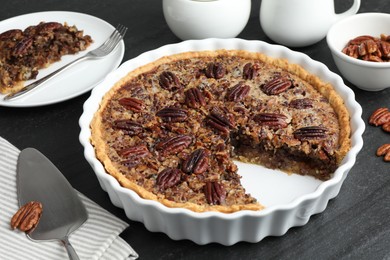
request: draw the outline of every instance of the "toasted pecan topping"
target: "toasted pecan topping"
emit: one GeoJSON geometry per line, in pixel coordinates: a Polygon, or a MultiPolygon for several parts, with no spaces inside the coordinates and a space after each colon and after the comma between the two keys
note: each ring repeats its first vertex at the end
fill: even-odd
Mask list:
{"type": "Polygon", "coordinates": [[[189,88],[185,93],[185,102],[187,105],[188,106],[192,108],[197,108],[205,106],[206,104],[205,98],[203,93],[197,88],[189,88]]]}
{"type": "Polygon", "coordinates": [[[300,140],[320,139],[323,139],[327,137],[327,128],[320,126],[310,126],[306,127],[303,127],[294,131],[294,137],[300,140]]]}
{"type": "Polygon", "coordinates": [[[286,77],[282,76],[284,77],[280,76],[282,77],[278,77],[268,82],[261,86],[261,88],[265,94],[270,95],[277,95],[285,91],[291,87],[293,85],[292,84],[291,80],[286,77]]]}
{"type": "Polygon", "coordinates": [[[221,79],[221,78],[225,76],[226,72],[226,70],[222,63],[217,62],[215,63],[209,63],[206,68],[205,73],[205,75],[209,78],[221,79]]]}
{"type": "Polygon", "coordinates": [[[182,167],[183,172],[190,174],[192,173],[199,174],[203,173],[208,170],[209,166],[209,162],[208,153],[205,149],[200,148],[191,153],[189,157],[183,162],[182,167]]]}
{"type": "Polygon", "coordinates": [[[178,184],[181,180],[181,176],[182,174],[180,170],[175,168],[169,168],[165,169],[159,173],[156,179],[156,184],[159,188],[161,190],[165,190],[178,184]]]}
{"type": "Polygon", "coordinates": [[[183,87],[179,79],[173,72],[169,71],[165,71],[160,74],[159,79],[160,86],[164,89],[171,91],[175,91],[183,87]]]}
{"type": "Polygon", "coordinates": [[[161,118],[164,122],[182,122],[187,120],[187,112],[185,109],[174,107],[165,107],[157,112],[156,115],[161,118]]]}
{"type": "Polygon", "coordinates": [[[135,112],[140,112],[143,110],[144,106],[144,104],[142,100],[131,97],[124,97],[126,98],[121,98],[118,102],[127,109],[131,110],[135,112]]]}
{"type": "Polygon", "coordinates": [[[175,136],[166,138],[157,143],[155,147],[157,151],[161,151],[163,155],[176,154],[186,148],[190,145],[193,139],[193,138],[187,135],[177,135],[175,136]]]}
{"type": "Polygon", "coordinates": [[[226,197],[226,192],[222,184],[221,184],[217,182],[206,182],[204,188],[204,192],[208,203],[214,205],[220,205],[224,204],[226,197]]]}

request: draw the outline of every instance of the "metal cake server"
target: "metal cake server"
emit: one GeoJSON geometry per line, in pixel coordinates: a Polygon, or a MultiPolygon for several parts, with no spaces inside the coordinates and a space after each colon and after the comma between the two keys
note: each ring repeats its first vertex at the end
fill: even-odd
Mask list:
{"type": "Polygon", "coordinates": [[[88,216],[86,209],[76,192],[66,179],[50,160],[37,150],[32,148],[27,148],[22,150],[19,156],[17,166],[17,184],[19,205],[21,206],[31,201],[37,201],[42,203],[43,209],[41,218],[35,229],[26,235],[33,240],[60,240],[64,245],[68,253],[70,259],[79,259],[76,252],[69,242],[68,237],[71,233],[77,229],[87,220],[88,216]]]}

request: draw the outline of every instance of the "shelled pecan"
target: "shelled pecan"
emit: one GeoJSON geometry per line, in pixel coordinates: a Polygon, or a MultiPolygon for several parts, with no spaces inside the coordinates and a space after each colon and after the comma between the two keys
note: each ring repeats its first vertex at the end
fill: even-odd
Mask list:
{"type": "Polygon", "coordinates": [[[117,120],[113,122],[113,127],[121,130],[126,134],[132,136],[134,136],[139,134],[143,132],[143,126],[140,124],[131,120],[125,119],[121,119],[123,120],[117,120]]]}
{"type": "MultiPolygon", "coordinates": [[[[374,126],[381,126],[384,131],[386,132],[390,132],[390,111],[385,107],[380,107],[373,112],[369,118],[368,123],[374,126]]],[[[389,162],[390,160],[390,144],[384,144],[378,148],[376,152],[377,157],[378,156],[383,156],[384,161],[389,162]]]]}
{"type": "Polygon", "coordinates": [[[323,139],[327,137],[327,128],[320,126],[307,126],[309,127],[304,127],[300,128],[293,132],[294,137],[300,140],[320,139],[323,139]]]}
{"type": "Polygon", "coordinates": [[[312,108],[313,106],[313,100],[309,98],[303,98],[301,99],[295,99],[290,101],[289,106],[290,107],[298,109],[303,109],[312,108]]]}
{"type": "Polygon", "coordinates": [[[188,107],[195,108],[197,108],[205,106],[206,104],[205,98],[203,93],[197,88],[191,88],[186,91],[185,92],[185,103],[186,103],[188,107]]]}
{"type": "Polygon", "coordinates": [[[230,88],[227,94],[226,98],[228,101],[232,101],[237,102],[243,100],[248,94],[250,90],[250,86],[245,84],[244,82],[241,82],[230,88]]]}
{"type": "Polygon", "coordinates": [[[382,128],[383,130],[390,133],[390,122],[388,122],[384,124],[383,123],[382,128]]]}
{"type": "Polygon", "coordinates": [[[378,156],[383,156],[384,161],[389,162],[390,162],[390,143],[386,144],[384,144],[377,149],[376,154],[378,156]]]}
{"type": "Polygon", "coordinates": [[[216,62],[214,63],[209,63],[206,68],[205,71],[205,73],[206,77],[211,78],[219,79],[225,76],[226,70],[222,63],[216,62]]]}
{"type": "Polygon", "coordinates": [[[213,108],[210,112],[206,119],[206,124],[211,127],[220,132],[223,134],[228,134],[230,131],[230,129],[235,127],[235,125],[233,119],[229,117],[229,115],[225,113],[220,109],[216,108],[213,108]]]}
{"type": "Polygon", "coordinates": [[[31,37],[27,38],[25,38],[18,42],[15,46],[13,51],[13,55],[16,56],[22,56],[22,55],[27,53],[30,47],[31,48],[33,44],[33,38],[31,37]]]}
{"type": "Polygon", "coordinates": [[[156,150],[161,151],[163,155],[176,154],[178,153],[189,146],[193,140],[192,137],[185,135],[176,135],[178,136],[169,137],[164,139],[159,142],[155,145],[156,150]]]}
{"type": "Polygon", "coordinates": [[[17,228],[22,231],[28,233],[29,233],[38,225],[42,212],[42,204],[39,202],[35,201],[31,201],[22,206],[14,215],[11,220],[11,228],[13,229],[17,228]]]}
{"type": "Polygon", "coordinates": [[[256,64],[248,63],[246,63],[243,68],[243,79],[250,80],[254,78],[258,75],[259,66],[256,62],[256,64]]]}
{"type": "Polygon", "coordinates": [[[147,157],[150,153],[146,145],[142,144],[140,145],[136,145],[131,147],[125,148],[117,152],[122,157],[130,159],[130,158],[133,159],[133,158],[137,159],[147,157]]]}
{"type": "Polygon", "coordinates": [[[181,180],[181,176],[182,174],[180,170],[175,168],[166,168],[159,173],[156,179],[156,185],[161,189],[159,190],[164,190],[174,186],[178,184],[181,180]]]}
{"type": "Polygon", "coordinates": [[[184,109],[176,107],[165,107],[157,112],[156,115],[157,116],[161,118],[164,122],[182,122],[187,120],[187,111],[184,109]]]}
{"type": "Polygon", "coordinates": [[[276,129],[284,128],[288,125],[286,121],[287,117],[285,115],[277,113],[260,113],[256,115],[255,115],[253,119],[255,122],[262,126],[268,126],[269,128],[276,129]]]}
{"type": "Polygon", "coordinates": [[[206,172],[209,167],[209,163],[208,152],[204,149],[200,148],[191,153],[189,157],[183,162],[182,167],[183,172],[190,174],[192,173],[196,174],[200,174],[206,172]]]}
{"type": "Polygon", "coordinates": [[[143,108],[144,104],[142,100],[131,97],[124,97],[126,98],[122,98],[118,101],[119,103],[120,104],[126,108],[135,112],[141,112],[143,108]]]}
{"type": "Polygon", "coordinates": [[[179,79],[173,72],[169,71],[165,71],[161,73],[159,77],[159,83],[162,88],[171,91],[175,91],[183,87],[179,79]]]}
{"type": "Polygon", "coordinates": [[[390,122],[390,110],[389,112],[388,108],[382,107],[377,109],[371,114],[371,115],[369,119],[369,124],[376,126],[381,126],[385,124],[390,122]]]}
{"type": "Polygon", "coordinates": [[[281,93],[285,91],[291,87],[293,85],[292,84],[291,80],[286,77],[284,77],[280,76],[268,82],[261,86],[261,88],[265,94],[270,95],[276,95],[281,93]]]}
{"type": "Polygon", "coordinates": [[[216,182],[206,182],[204,187],[204,191],[206,198],[207,202],[212,205],[220,205],[224,203],[226,196],[226,192],[224,188],[220,183],[216,182]]]}
{"type": "Polygon", "coordinates": [[[390,37],[381,33],[380,37],[375,37],[368,35],[364,35],[356,37],[350,40],[347,45],[343,48],[342,52],[351,57],[363,60],[377,62],[386,62],[390,61],[390,37]]]}

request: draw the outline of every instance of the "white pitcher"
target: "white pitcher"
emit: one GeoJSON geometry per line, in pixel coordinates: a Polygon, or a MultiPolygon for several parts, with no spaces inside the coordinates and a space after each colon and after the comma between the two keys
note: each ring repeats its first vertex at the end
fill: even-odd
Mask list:
{"type": "Polygon", "coordinates": [[[260,8],[260,24],[265,34],[271,39],[277,43],[292,47],[299,47],[311,45],[323,39],[327,33],[332,24],[341,19],[357,13],[361,2],[360,0],[355,0],[351,8],[343,13],[339,14],[335,14],[334,4],[334,0],[262,0],[260,8]]]}

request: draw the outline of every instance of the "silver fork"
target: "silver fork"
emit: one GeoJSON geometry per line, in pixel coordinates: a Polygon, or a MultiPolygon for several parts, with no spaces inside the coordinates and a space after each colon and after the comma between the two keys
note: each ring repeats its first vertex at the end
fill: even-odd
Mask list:
{"type": "Polygon", "coordinates": [[[16,92],[9,94],[2,99],[6,100],[10,100],[17,97],[22,95],[39,86],[56,75],[75,64],[83,60],[88,59],[99,59],[105,57],[113,51],[117,45],[123,38],[128,28],[119,24],[113,32],[104,43],[97,48],[87,53],[83,56],[71,62],[55,71],[40,79],[24,87],[20,90],[16,92]]]}

